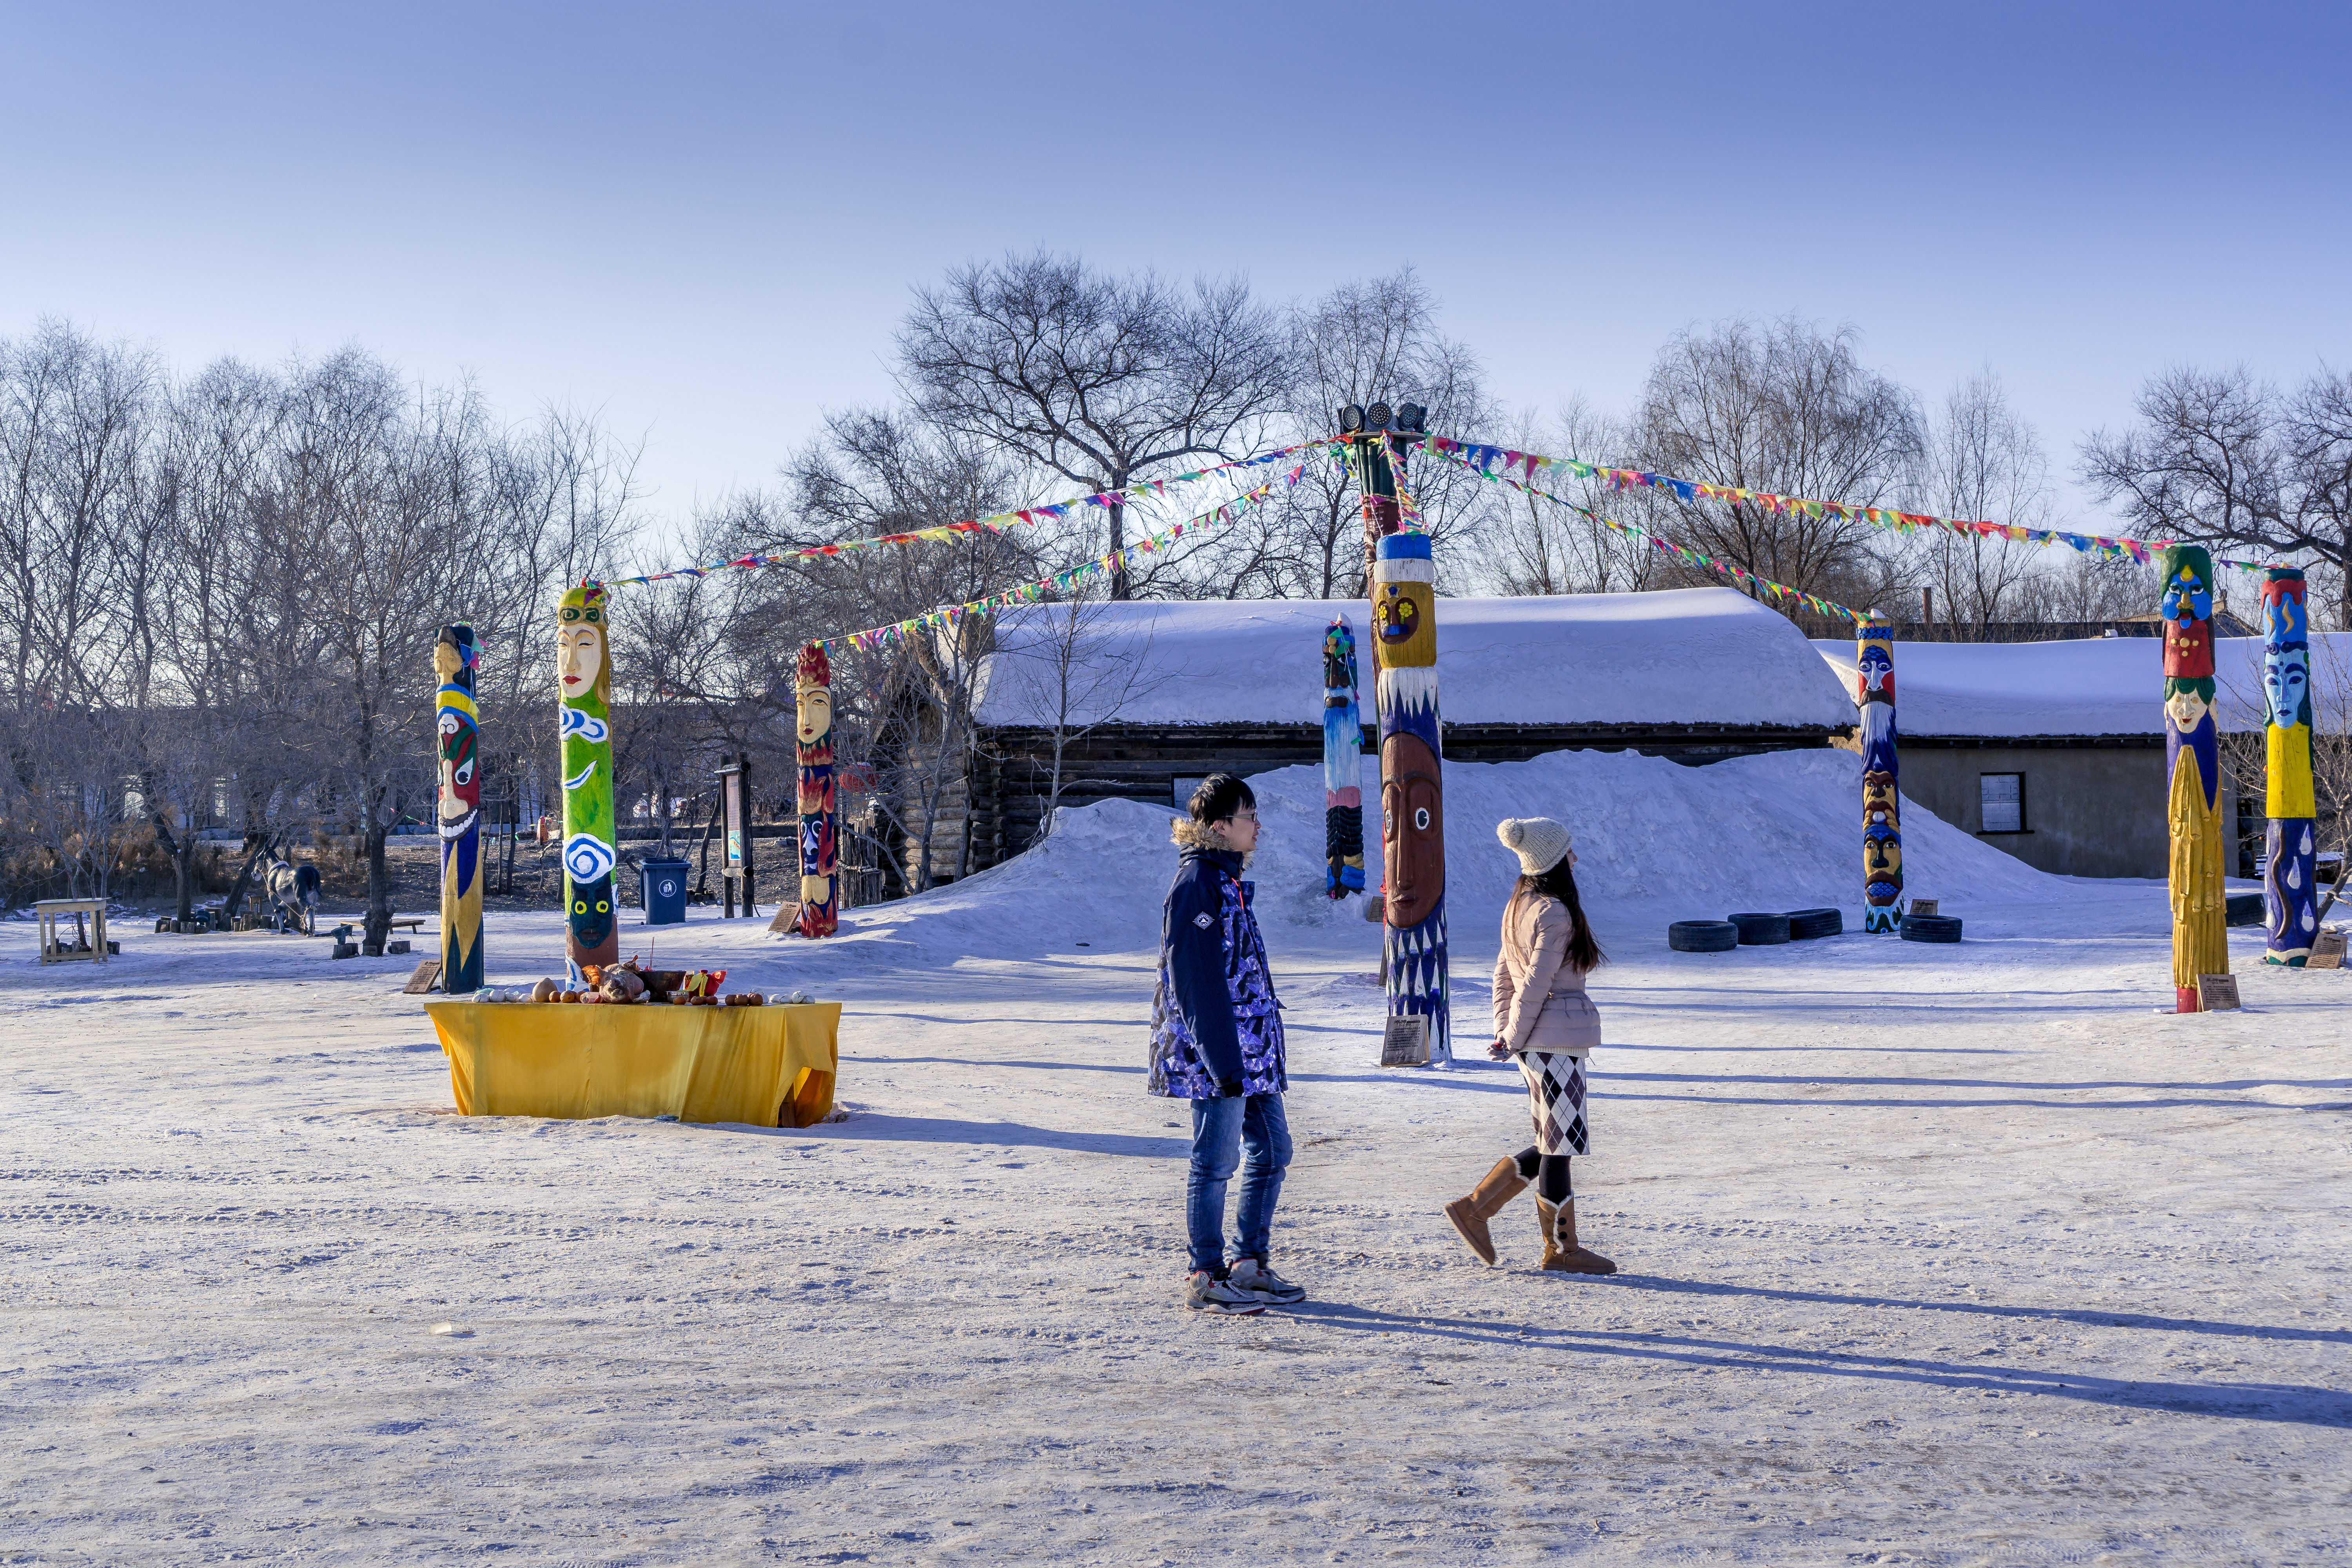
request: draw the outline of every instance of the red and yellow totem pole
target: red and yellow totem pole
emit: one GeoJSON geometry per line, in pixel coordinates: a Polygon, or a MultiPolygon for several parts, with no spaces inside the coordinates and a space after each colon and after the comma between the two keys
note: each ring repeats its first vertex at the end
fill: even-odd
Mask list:
{"type": "Polygon", "coordinates": [[[818,938],[835,934],[838,924],[836,788],[829,661],[821,644],[804,645],[797,658],[796,682],[799,837],[802,873],[799,931],[804,937],[818,938]]]}
{"type": "Polygon", "coordinates": [[[2165,689],[2164,710],[2169,841],[2168,889],[2173,920],[2173,970],[2177,1012],[2200,1011],[2199,975],[2227,973],[2223,845],[2219,793],[2221,777],[2215,702],[2215,656],[2212,629],[2213,569],[2210,552],[2197,546],[2173,545],[2162,551],[2165,689]]]}

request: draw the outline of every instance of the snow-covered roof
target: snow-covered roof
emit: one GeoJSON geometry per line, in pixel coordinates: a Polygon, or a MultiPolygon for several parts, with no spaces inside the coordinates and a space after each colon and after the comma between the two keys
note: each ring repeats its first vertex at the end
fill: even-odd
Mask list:
{"type": "MultiPolygon", "coordinates": [[[[2161,733],[2162,638],[2124,637],[2025,643],[1904,642],[1898,638],[1894,652],[1898,730],[1907,735],[1997,736],[2149,735],[2161,733]]],[[[2217,706],[2221,728],[2233,732],[2263,727],[2263,644],[2260,638],[2227,637],[2216,639],[2217,706]]],[[[2340,729],[2347,697],[2352,694],[2352,633],[2314,633],[2311,639],[2312,689],[2318,728],[2340,729]]],[[[1821,639],[1813,644],[1847,693],[1853,687],[1855,644],[1821,639]]]]}
{"type": "MultiPolygon", "coordinates": [[[[1449,724],[1716,724],[1843,728],[1853,722],[1853,703],[1790,620],[1727,587],[1637,594],[1495,598],[1442,597],[1435,607],[1441,714],[1449,724]]],[[[1373,669],[1364,601],[1274,600],[1094,603],[1079,609],[1078,658],[1064,661],[1053,650],[1069,613],[1065,606],[1020,606],[999,618],[996,652],[982,669],[977,717],[986,726],[1049,726],[1065,709],[1060,669],[1071,666],[1066,724],[1320,723],[1325,628],[1336,615],[1348,616],[1358,642],[1360,699],[1370,715],[1373,669]]]]}

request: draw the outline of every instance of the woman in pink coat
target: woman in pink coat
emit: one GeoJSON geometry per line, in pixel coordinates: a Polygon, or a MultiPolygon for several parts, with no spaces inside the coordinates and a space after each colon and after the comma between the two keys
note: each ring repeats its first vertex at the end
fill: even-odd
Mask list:
{"type": "Polygon", "coordinates": [[[1517,1058],[1531,1096],[1536,1144],[1499,1160],[1470,1195],[1447,1205],[1444,1212],[1471,1248],[1489,1267],[1497,1261],[1488,1224],[1518,1192],[1535,1181],[1545,1270],[1606,1275],[1617,1266],[1578,1244],[1570,1177],[1570,1156],[1589,1153],[1585,1080],[1585,1059],[1600,1040],[1599,1014],[1585,992],[1585,974],[1606,961],[1582,914],[1572,870],[1576,858],[1567,827],[1549,818],[1507,819],[1497,826],[1497,837],[1518,856],[1522,871],[1505,910],[1493,985],[1496,1037],[1488,1055],[1517,1058]]]}

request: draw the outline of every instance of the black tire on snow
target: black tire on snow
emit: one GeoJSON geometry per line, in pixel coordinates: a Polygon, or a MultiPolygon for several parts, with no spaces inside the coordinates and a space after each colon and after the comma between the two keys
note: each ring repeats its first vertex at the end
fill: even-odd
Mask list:
{"type": "Polygon", "coordinates": [[[1916,942],[1957,943],[1962,940],[1962,919],[1954,917],[1909,915],[1903,920],[1897,931],[1902,940],[1916,942]]]}
{"type": "Polygon", "coordinates": [[[1834,908],[1822,908],[1792,911],[1788,915],[1791,940],[1807,940],[1842,934],[1843,931],[1842,911],[1834,908]]]}
{"type": "Polygon", "coordinates": [[[1668,934],[1669,948],[1675,951],[1705,952],[1730,951],[1738,944],[1738,929],[1728,921],[1685,921],[1670,923],[1668,934]]]}
{"type": "Polygon", "coordinates": [[[1740,945],[1770,945],[1786,943],[1791,940],[1790,920],[1788,915],[1775,912],[1748,912],[1733,914],[1726,918],[1737,928],[1740,945]]]}

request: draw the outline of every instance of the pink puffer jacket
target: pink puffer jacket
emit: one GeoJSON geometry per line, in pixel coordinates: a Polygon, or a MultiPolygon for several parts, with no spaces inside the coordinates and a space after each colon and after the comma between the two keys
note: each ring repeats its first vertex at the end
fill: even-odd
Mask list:
{"type": "Polygon", "coordinates": [[[1601,1042],[1598,1012],[1585,992],[1585,974],[1567,963],[1567,949],[1575,923],[1564,902],[1546,895],[1515,900],[1505,910],[1493,986],[1495,1034],[1513,1054],[1534,1049],[1584,1057],[1601,1042]]]}

